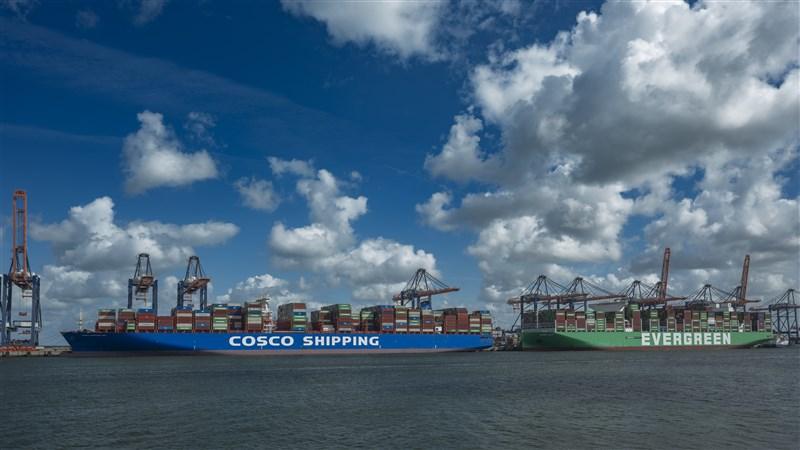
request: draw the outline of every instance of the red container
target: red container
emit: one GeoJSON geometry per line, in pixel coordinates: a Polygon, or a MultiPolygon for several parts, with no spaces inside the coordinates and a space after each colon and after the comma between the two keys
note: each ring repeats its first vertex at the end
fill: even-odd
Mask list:
{"type": "Polygon", "coordinates": [[[634,331],[642,331],[641,311],[636,310],[632,312],[632,326],[634,331]]]}

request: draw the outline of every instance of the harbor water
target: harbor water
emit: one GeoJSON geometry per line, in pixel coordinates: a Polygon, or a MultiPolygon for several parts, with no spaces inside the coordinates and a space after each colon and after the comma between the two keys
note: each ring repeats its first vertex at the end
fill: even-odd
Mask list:
{"type": "Polygon", "coordinates": [[[800,365],[800,348],[774,349],[632,352],[515,352],[400,355],[285,356],[106,357],[7,358],[0,361],[2,448],[519,448],[697,448],[796,449],[800,443],[800,387],[797,376],[800,365]]]}

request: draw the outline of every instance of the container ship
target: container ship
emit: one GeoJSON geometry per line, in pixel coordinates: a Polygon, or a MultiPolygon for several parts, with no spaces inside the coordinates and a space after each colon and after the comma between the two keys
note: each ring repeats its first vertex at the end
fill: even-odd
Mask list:
{"type": "Polygon", "coordinates": [[[614,306],[612,311],[603,311],[601,306],[598,310],[578,311],[570,309],[545,310],[537,313],[538,319],[528,316],[530,320],[523,325],[520,342],[523,350],[591,350],[595,349],[624,350],[721,348],[744,348],[766,344],[774,339],[769,316],[763,312],[750,312],[694,310],[682,308],[667,308],[641,311],[635,304],[614,306]]]}
{"type": "Polygon", "coordinates": [[[273,324],[269,313],[264,310],[269,301],[265,300],[239,305],[214,304],[208,311],[192,311],[189,307],[175,308],[170,316],[157,316],[152,309],[103,309],[99,311],[95,330],[69,331],[61,333],[76,353],[237,353],[242,354],[381,353],[476,351],[491,347],[491,315],[485,311],[468,312],[463,308],[451,308],[437,311],[386,305],[366,308],[354,313],[349,304],[336,304],[311,312],[310,329],[305,302],[279,305],[277,327],[273,324]]]}
{"type": "Polygon", "coordinates": [[[309,312],[305,303],[297,302],[278,305],[277,320],[273,320],[269,299],[265,297],[242,305],[222,304],[205,305],[207,279],[197,261],[190,260],[186,278],[178,284],[178,303],[167,317],[157,314],[157,283],[151,273],[148,255],[142,254],[133,278],[129,280],[128,308],[99,310],[94,330],[65,331],[61,333],[76,354],[196,354],[200,353],[253,354],[408,353],[473,351],[483,350],[492,346],[492,317],[488,311],[469,311],[465,308],[431,309],[432,295],[458,290],[445,285],[421,268],[403,291],[392,298],[397,304],[366,307],[356,311],[347,303],[329,305],[309,312]],[[152,298],[153,308],[131,308],[133,298],[152,298]],[[198,309],[189,303],[197,293],[201,301],[198,309]]]}
{"type": "Polygon", "coordinates": [[[507,301],[519,311],[520,349],[525,350],[643,350],[666,349],[743,348],[770,344],[774,339],[770,313],[756,310],[746,311],[747,304],[757,302],[746,298],[749,255],[745,257],[741,284],[731,292],[724,291],[707,284],[691,297],[673,296],[667,292],[670,252],[667,247],[663,258],[661,279],[653,287],[637,280],[620,293],[613,293],[580,277],[576,278],[568,285],[562,285],[542,275],[524,290],[523,294],[507,301]]]}

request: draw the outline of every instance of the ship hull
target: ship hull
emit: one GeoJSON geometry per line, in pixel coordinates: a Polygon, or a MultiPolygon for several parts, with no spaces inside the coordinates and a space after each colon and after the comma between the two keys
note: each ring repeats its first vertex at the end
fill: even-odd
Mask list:
{"type": "Polygon", "coordinates": [[[75,354],[87,355],[134,354],[190,354],[209,353],[254,355],[315,354],[410,353],[475,351],[492,347],[492,338],[486,335],[468,334],[400,334],[286,333],[101,333],[89,331],[61,332],[75,354]]]}
{"type": "Polygon", "coordinates": [[[747,348],[769,343],[775,338],[771,332],[704,332],[700,333],[666,332],[657,333],[641,332],[603,332],[536,330],[527,330],[522,333],[521,342],[523,350],[678,350],[722,348],[747,348]]]}

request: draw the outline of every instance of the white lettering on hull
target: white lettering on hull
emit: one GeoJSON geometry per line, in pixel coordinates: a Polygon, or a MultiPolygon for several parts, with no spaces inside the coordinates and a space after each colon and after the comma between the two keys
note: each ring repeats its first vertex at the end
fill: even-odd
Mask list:
{"type": "Polygon", "coordinates": [[[261,335],[257,336],[249,335],[235,335],[228,338],[228,343],[230,347],[259,348],[285,348],[322,347],[345,348],[380,348],[380,336],[341,336],[337,335],[329,336],[303,336],[299,346],[294,345],[296,342],[294,336],[287,335],[283,336],[277,335],[261,335]]]}
{"type": "Polygon", "coordinates": [[[704,333],[658,333],[642,332],[641,339],[641,345],[646,347],[649,346],[708,346],[731,345],[731,333],[714,332],[704,333]]]}

